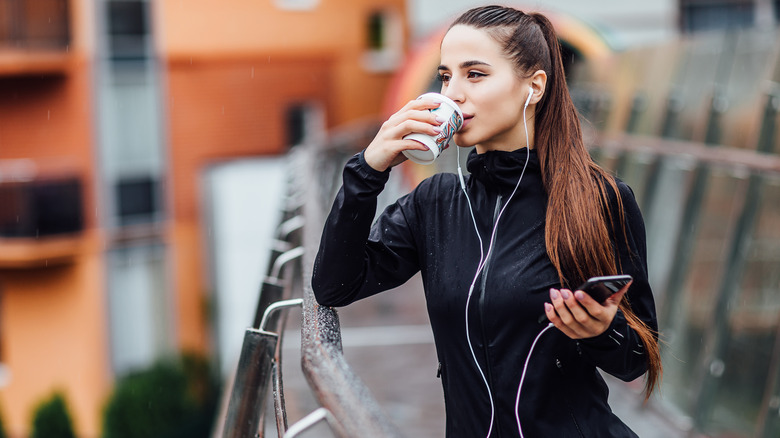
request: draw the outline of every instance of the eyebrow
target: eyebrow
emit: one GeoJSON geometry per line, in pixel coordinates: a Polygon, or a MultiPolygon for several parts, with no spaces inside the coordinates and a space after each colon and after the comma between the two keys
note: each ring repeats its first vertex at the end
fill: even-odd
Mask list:
{"type": "MultiPolygon", "coordinates": [[[[473,66],[478,65],[490,66],[490,64],[486,62],[477,60],[472,60],[470,61],[466,61],[460,64],[460,69],[465,69],[473,66]]],[[[449,70],[449,68],[444,65],[439,65],[437,69],[438,70],[449,70]]]]}

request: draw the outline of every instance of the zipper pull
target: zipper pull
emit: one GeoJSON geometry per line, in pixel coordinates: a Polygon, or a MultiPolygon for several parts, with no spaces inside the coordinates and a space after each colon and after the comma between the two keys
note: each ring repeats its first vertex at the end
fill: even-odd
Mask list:
{"type": "Polygon", "coordinates": [[[562,364],[561,362],[557,357],[555,361],[557,367],[560,369],[562,369],[562,364]]]}
{"type": "Polygon", "coordinates": [[[443,363],[439,362],[436,376],[437,378],[441,378],[442,368],[442,364],[443,363]]]}

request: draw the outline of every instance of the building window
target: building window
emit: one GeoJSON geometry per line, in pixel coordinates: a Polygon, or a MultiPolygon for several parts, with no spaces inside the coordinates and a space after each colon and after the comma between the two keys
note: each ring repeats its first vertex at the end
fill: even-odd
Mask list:
{"type": "Polygon", "coordinates": [[[62,49],[68,46],[70,39],[68,1],[64,0],[0,0],[0,48],[23,49],[62,49]]]}
{"type": "Polygon", "coordinates": [[[386,22],[384,15],[380,13],[374,13],[369,17],[368,24],[368,44],[369,50],[382,50],[385,44],[385,28],[386,22]]]}
{"type": "Polygon", "coordinates": [[[121,225],[127,225],[135,223],[147,222],[151,222],[155,220],[157,214],[160,210],[158,200],[157,202],[159,189],[158,181],[152,176],[146,175],[127,178],[120,178],[116,183],[116,214],[121,225]]]}
{"type": "Polygon", "coordinates": [[[287,111],[286,118],[286,127],[288,143],[290,146],[302,143],[305,137],[305,107],[299,106],[294,106],[287,111]]]}
{"type": "Polygon", "coordinates": [[[106,10],[107,16],[107,31],[109,38],[109,52],[112,59],[143,59],[147,57],[147,35],[149,34],[147,8],[147,2],[135,0],[113,0],[108,2],[106,10]]]}
{"type": "Polygon", "coordinates": [[[324,135],[325,130],[324,113],[320,105],[316,103],[310,102],[311,103],[297,104],[289,107],[285,115],[287,145],[291,147],[300,144],[316,142],[324,135]]]}
{"type": "Polygon", "coordinates": [[[0,181],[0,237],[43,237],[53,235],[75,233],[80,232],[83,228],[82,205],[82,183],[79,177],[55,179],[44,179],[28,181],[0,181]]]}
{"type": "Polygon", "coordinates": [[[403,54],[403,34],[402,17],[397,12],[390,10],[373,11],[367,18],[365,29],[366,40],[365,44],[366,50],[363,57],[363,65],[368,71],[385,72],[394,71],[400,64],[403,54]]]}

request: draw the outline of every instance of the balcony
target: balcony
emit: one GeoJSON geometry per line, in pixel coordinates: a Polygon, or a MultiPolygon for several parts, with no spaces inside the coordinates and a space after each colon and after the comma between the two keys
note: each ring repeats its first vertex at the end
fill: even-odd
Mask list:
{"type": "Polygon", "coordinates": [[[0,269],[38,268],[67,263],[79,253],[82,241],[81,234],[83,227],[83,190],[80,178],[72,176],[60,176],[53,178],[26,180],[4,179],[0,176],[0,269]]]}
{"type": "Polygon", "coordinates": [[[70,27],[69,18],[69,0],[0,0],[0,76],[41,75],[64,75],[69,62],[70,27]]]}

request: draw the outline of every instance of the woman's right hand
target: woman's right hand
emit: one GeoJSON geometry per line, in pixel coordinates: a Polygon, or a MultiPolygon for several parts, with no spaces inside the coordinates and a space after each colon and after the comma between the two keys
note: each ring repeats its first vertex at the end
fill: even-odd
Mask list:
{"type": "Polygon", "coordinates": [[[367,164],[376,170],[382,172],[406,160],[405,156],[400,152],[411,149],[427,150],[426,146],[414,140],[404,140],[403,137],[412,133],[420,133],[436,136],[440,131],[439,126],[444,121],[437,121],[434,113],[429,110],[437,108],[440,104],[429,100],[418,99],[409,102],[402,108],[383,123],[378,133],[366,149],[364,155],[367,164]]]}

